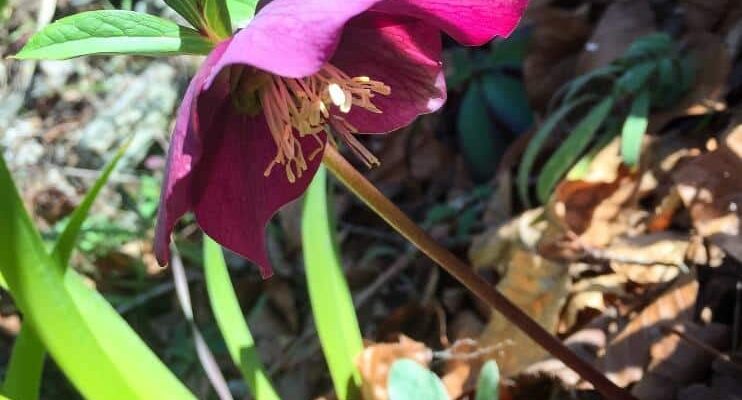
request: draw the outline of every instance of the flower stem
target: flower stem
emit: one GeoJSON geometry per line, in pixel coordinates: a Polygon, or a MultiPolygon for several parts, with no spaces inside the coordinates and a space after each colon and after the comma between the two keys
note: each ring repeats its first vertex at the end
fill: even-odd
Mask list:
{"type": "Polygon", "coordinates": [[[359,172],[332,146],[326,146],[323,161],[328,168],[340,181],[398,232],[446,270],[480,299],[499,312],[541,346],[590,383],[606,398],[612,400],[636,400],[628,392],[614,384],[592,365],[578,356],[568,348],[557,338],[548,332],[490,284],[474,272],[472,268],[440,245],[396,206],[359,172]]]}

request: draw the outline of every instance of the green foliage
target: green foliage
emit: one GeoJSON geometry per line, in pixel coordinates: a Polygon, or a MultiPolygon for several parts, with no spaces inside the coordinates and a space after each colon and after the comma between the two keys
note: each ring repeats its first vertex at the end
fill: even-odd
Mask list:
{"type": "Polygon", "coordinates": [[[321,167],[307,191],[303,213],[302,230],[302,238],[307,281],[314,318],[322,347],[334,385],[337,398],[341,400],[359,398],[360,374],[355,366],[355,358],[363,349],[362,339],[350,292],[342,270],[336,246],[333,218],[328,202],[327,173],[325,168],[321,167]]]}
{"type": "Polygon", "coordinates": [[[203,0],[203,13],[208,27],[218,38],[225,38],[231,36],[232,30],[231,21],[226,4],[226,0],[203,0]]]}
{"type": "Polygon", "coordinates": [[[200,30],[204,28],[205,26],[200,10],[199,0],[164,0],[166,4],[180,15],[195,28],[200,30]]]}
{"type": "Polygon", "coordinates": [[[210,238],[204,236],[204,266],[207,289],[212,309],[227,346],[228,351],[233,361],[239,368],[254,398],[261,400],[279,399],[259,358],[252,335],[245,320],[233,287],[221,247],[210,238]]]}
{"type": "Polygon", "coordinates": [[[22,326],[21,330],[15,341],[2,388],[2,393],[14,399],[22,399],[29,400],[38,399],[40,390],[45,354],[44,347],[35,332],[35,329],[26,321],[22,326]]]}
{"type": "Polygon", "coordinates": [[[232,29],[241,28],[247,25],[248,22],[252,19],[255,14],[258,3],[259,0],[225,0],[228,13],[231,23],[232,29]]]}
{"type": "Polygon", "coordinates": [[[500,373],[497,364],[494,360],[487,361],[482,368],[478,379],[476,389],[477,387],[475,400],[496,400],[500,398],[499,393],[500,373]]]}
{"type": "Polygon", "coordinates": [[[486,179],[494,174],[507,145],[503,140],[503,136],[499,135],[493,122],[490,117],[483,91],[481,81],[473,81],[463,98],[457,122],[459,144],[464,157],[468,162],[475,177],[479,179],[486,179]]]}
{"type": "Polygon", "coordinates": [[[541,170],[537,180],[537,194],[540,202],[545,202],[558,182],[577,160],[589,160],[582,156],[599,131],[609,136],[602,136],[604,145],[620,132],[622,139],[622,156],[625,164],[633,166],[639,163],[642,139],[645,133],[650,109],[672,106],[691,86],[695,72],[693,60],[681,53],[668,35],[659,33],[648,35],[635,41],[621,58],[606,66],[577,77],[562,88],[552,100],[552,108],[557,109],[544,122],[528,145],[518,172],[517,187],[522,201],[530,207],[529,180],[536,160],[549,138],[559,125],[569,126],[567,118],[583,108],[584,103],[602,99],[598,104],[585,110],[585,114],[541,170]],[[613,129],[609,124],[616,125],[615,118],[608,118],[609,114],[620,119],[618,126],[624,129],[613,129]]]}
{"type": "Polygon", "coordinates": [[[424,399],[431,400],[448,400],[449,398],[444,386],[439,377],[413,360],[407,359],[401,359],[394,362],[390,370],[388,380],[388,391],[390,400],[424,399]]]}
{"type": "MultiPolygon", "coordinates": [[[[87,286],[78,274],[59,265],[56,258],[47,253],[39,235],[24,208],[4,161],[0,158],[0,208],[6,211],[0,214],[0,270],[7,281],[11,294],[25,317],[25,323],[34,328],[40,340],[70,380],[85,397],[112,399],[150,398],[194,398],[184,386],[173,376],[102,296],[87,286]]],[[[5,387],[14,385],[6,381],[5,387]]]]}
{"type": "Polygon", "coordinates": [[[126,54],[149,55],[194,54],[207,54],[214,46],[195,30],[177,25],[173,22],[152,15],[122,10],[100,10],[81,13],[60,19],[36,33],[15,57],[21,59],[52,59],[57,60],[95,54],[126,54]]]}

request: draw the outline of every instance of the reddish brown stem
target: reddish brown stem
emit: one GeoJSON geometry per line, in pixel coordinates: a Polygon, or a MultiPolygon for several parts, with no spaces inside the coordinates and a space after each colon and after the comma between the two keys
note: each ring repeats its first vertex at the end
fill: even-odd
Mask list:
{"type": "Polygon", "coordinates": [[[475,273],[473,269],[439,244],[397,207],[360,173],[332,146],[327,146],[324,155],[323,162],[338,179],[391,226],[433,260],[446,270],[480,299],[499,312],[524,332],[533,340],[595,387],[606,398],[612,400],[636,400],[627,391],[614,384],[592,365],[575,354],[558,339],[543,328],[480,276],[475,273]]]}

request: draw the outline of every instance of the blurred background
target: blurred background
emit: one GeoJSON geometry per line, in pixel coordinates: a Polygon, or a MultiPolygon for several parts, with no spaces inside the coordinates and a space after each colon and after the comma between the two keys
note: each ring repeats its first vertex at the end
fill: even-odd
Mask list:
{"type": "MultiPolygon", "coordinates": [[[[742,3],[734,0],[532,0],[523,22],[513,36],[475,49],[444,42],[450,98],[445,108],[394,134],[363,139],[383,165],[366,173],[377,186],[443,244],[468,261],[534,318],[642,399],[740,399],[742,366],[742,241],[739,236],[742,191],[742,3]],[[599,108],[609,94],[617,96],[601,116],[599,108]]],[[[181,312],[170,270],[158,267],[152,251],[154,221],[173,114],[200,58],[89,57],[64,61],[21,62],[6,58],[16,53],[37,28],[65,15],[100,8],[132,9],[178,20],[178,16],[160,0],[99,1],[91,0],[0,1],[0,149],[45,239],[54,240],[107,161],[129,137],[134,141],[84,227],[72,265],[96,287],[199,398],[216,398],[197,357],[189,325],[181,312]]],[[[334,200],[343,266],[353,294],[369,357],[361,367],[365,385],[375,385],[372,371],[389,364],[390,354],[412,354],[425,348],[437,352],[431,367],[442,376],[449,393],[463,399],[471,389],[472,373],[484,359],[496,358],[513,399],[595,398],[579,378],[528,340],[397,235],[351,195],[339,187],[334,200]]],[[[263,282],[256,268],[237,256],[227,255],[231,275],[261,356],[280,393],[286,399],[331,398],[331,385],[312,320],[301,253],[300,204],[283,209],[267,230],[276,276],[263,282]]],[[[236,398],[248,396],[239,372],[232,364],[207,302],[201,259],[200,231],[191,218],[178,226],[175,238],[186,268],[196,322],[215,355],[236,398]]],[[[22,321],[9,295],[0,293],[0,374],[22,321]]],[[[48,359],[41,398],[71,400],[80,396],[48,359]]]]}

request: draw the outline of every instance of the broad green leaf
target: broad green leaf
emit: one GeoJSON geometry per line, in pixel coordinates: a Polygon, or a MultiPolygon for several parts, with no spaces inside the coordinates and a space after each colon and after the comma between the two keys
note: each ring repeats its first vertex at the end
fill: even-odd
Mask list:
{"type": "Polygon", "coordinates": [[[475,400],[496,400],[500,398],[499,393],[500,373],[497,364],[494,360],[487,361],[482,368],[477,383],[475,400]]]}
{"type": "Polygon", "coordinates": [[[533,122],[533,115],[524,85],[521,81],[503,74],[490,74],[482,77],[482,88],[484,96],[493,114],[514,134],[520,134],[526,131],[530,127],[533,122]]]}
{"type": "Polygon", "coordinates": [[[226,0],[203,0],[203,12],[209,30],[219,38],[222,39],[229,37],[232,32],[231,22],[226,3],[226,0]]]}
{"type": "Polygon", "coordinates": [[[255,14],[258,3],[258,0],[225,0],[231,22],[232,29],[244,28],[253,17],[255,14]]]}
{"type": "Polygon", "coordinates": [[[507,142],[503,134],[497,130],[490,115],[482,86],[482,80],[475,80],[470,85],[461,103],[457,122],[458,140],[463,155],[476,179],[484,181],[492,177],[496,171],[500,160],[507,146],[507,142]]]}
{"type": "Polygon", "coordinates": [[[137,336],[126,323],[99,294],[86,286],[81,278],[73,270],[64,275],[53,259],[46,251],[40,237],[24,208],[4,161],[0,157],[0,209],[4,210],[0,215],[0,265],[14,299],[26,318],[59,366],[84,397],[95,399],[176,398],[194,398],[172,375],[137,336]]]}
{"type": "Polygon", "coordinates": [[[509,37],[494,41],[492,44],[491,56],[495,64],[499,66],[511,66],[520,69],[527,52],[528,47],[531,37],[531,33],[529,29],[520,28],[513,32],[509,37]]]}
{"type": "Polygon", "coordinates": [[[448,400],[449,398],[445,388],[439,377],[413,360],[407,359],[400,359],[395,362],[390,369],[387,386],[390,400],[404,400],[415,399],[438,400],[448,400]]]}
{"type": "Polygon", "coordinates": [[[205,27],[199,9],[198,0],[164,0],[166,4],[180,15],[195,28],[200,30],[205,27]]]}
{"type": "Polygon", "coordinates": [[[45,354],[44,346],[29,323],[24,322],[20,332],[15,341],[2,388],[2,393],[14,399],[33,400],[39,398],[41,379],[43,370],[45,354]]]}
{"type": "Polygon", "coordinates": [[[316,327],[338,399],[343,400],[360,398],[360,374],[355,366],[355,358],[363,349],[362,339],[350,292],[342,270],[335,242],[333,218],[328,202],[327,170],[321,166],[308,190],[303,210],[302,233],[305,266],[310,299],[316,327]]]}
{"type": "Polygon", "coordinates": [[[126,54],[149,55],[187,54],[207,54],[214,45],[193,29],[180,26],[173,22],[147,14],[121,10],[101,10],[80,13],[56,21],[35,34],[15,57],[19,59],[50,59],[57,60],[95,54],[126,54]]]}
{"type": "Polygon", "coordinates": [[[70,217],[62,233],[56,242],[52,251],[52,255],[56,261],[58,266],[65,270],[68,266],[70,257],[74,249],[77,238],[85,220],[91,208],[101,191],[108,181],[111,175],[128,148],[128,141],[117,152],[109,163],[107,164],[94,184],[87,192],[83,200],[70,217]]]}
{"type": "Polygon", "coordinates": [[[650,106],[650,92],[644,89],[633,102],[631,108],[630,112],[623,126],[621,141],[621,152],[624,163],[630,166],[634,166],[638,164],[641,152],[642,140],[648,126],[648,117],[650,106]]]}
{"type": "Polygon", "coordinates": [[[553,189],[559,181],[586,148],[613,108],[614,101],[614,97],[608,97],[593,108],[579,123],[559,148],[549,159],[544,166],[537,182],[537,194],[541,203],[546,203],[553,189]]]}
{"type": "Polygon", "coordinates": [[[206,284],[212,310],[215,316],[217,323],[226,343],[228,351],[234,363],[240,370],[253,397],[262,400],[280,399],[274,389],[259,357],[253,338],[243,315],[230,278],[221,247],[211,239],[204,236],[204,264],[206,284]]]}
{"type": "Polygon", "coordinates": [[[517,185],[519,194],[523,203],[530,209],[531,205],[528,191],[529,187],[529,180],[532,169],[539,154],[550,133],[554,130],[558,123],[563,120],[566,116],[576,108],[586,103],[591,98],[587,97],[583,97],[566,104],[548,117],[532,137],[525,151],[519,167],[517,178],[517,185]]]}

